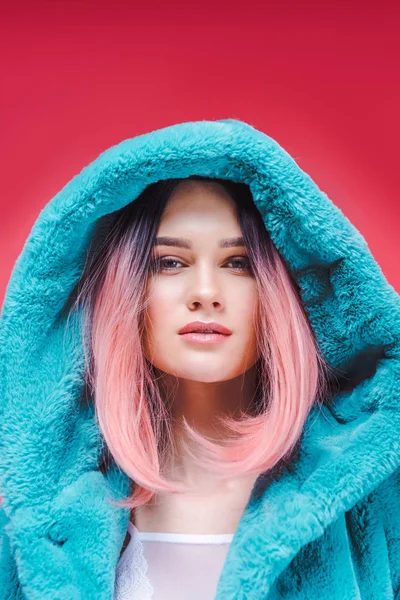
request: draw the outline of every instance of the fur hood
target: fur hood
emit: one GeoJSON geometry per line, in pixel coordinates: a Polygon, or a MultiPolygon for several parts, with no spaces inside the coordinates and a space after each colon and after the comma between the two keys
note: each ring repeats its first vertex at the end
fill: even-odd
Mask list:
{"type": "Polygon", "coordinates": [[[236,119],[180,123],[128,139],[107,149],[63,187],[41,211],[16,262],[7,287],[0,323],[0,496],[0,598],[35,600],[112,600],[116,566],[128,526],[130,510],[110,505],[109,499],[121,499],[129,493],[129,479],[114,463],[100,469],[103,442],[91,403],[78,402],[83,392],[83,353],[66,328],[66,305],[82,271],[90,242],[101,219],[132,201],[153,181],[196,174],[247,182],[273,241],[297,281],[308,316],[325,358],[344,375],[332,401],[310,411],[299,452],[291,468],[283,468],[275,479],[259,478],[237,528],[218,583],[217,599],[238,600],[396,598],[400,590],[400,298],[373,257],[364,238],[318,186],[277,142],[251,125],[236,119]]]}

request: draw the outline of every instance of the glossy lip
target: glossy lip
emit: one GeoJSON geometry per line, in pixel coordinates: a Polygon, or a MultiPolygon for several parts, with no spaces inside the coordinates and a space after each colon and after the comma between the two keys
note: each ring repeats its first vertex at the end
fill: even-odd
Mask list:
{"type": "Polygon", "coordinates": [[[193,332],[181,334],[181,337],[186,341],[190,343],[213,344],[217,344],[223,342],[231,336],[225,334],[217,333],[208,333],[193,332]]]}
{"type": "MultiPolygon", "coordinates": [[[[212,322],[195,321],[190,323],[189,323],[182,328],[177,332],[180,334],[187,334],[196,332],[200,334],[200,330],[205,329],[212,330],[218,334],[222,334],[226,336],[233,334],[230,330],[218,323],[212,322]]],[[[202,334],[211,336],[212,334],[202,334]]]]}

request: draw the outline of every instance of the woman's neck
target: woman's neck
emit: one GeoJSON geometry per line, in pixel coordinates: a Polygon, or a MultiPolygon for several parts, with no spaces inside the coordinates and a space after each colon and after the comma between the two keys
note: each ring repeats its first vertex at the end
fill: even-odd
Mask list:
{"type": "Polygon", "coordinates": [[[258,475],[252,475],[230,480],[229,485],[217,486],[213,491],[179,494],[157,494],[145,505],[136,508],[131,511],[131,521],[139,531],[145,531],[173,533],[231,534],[235,531],[244,509],[248,501],[256,479],[258,475]]]}

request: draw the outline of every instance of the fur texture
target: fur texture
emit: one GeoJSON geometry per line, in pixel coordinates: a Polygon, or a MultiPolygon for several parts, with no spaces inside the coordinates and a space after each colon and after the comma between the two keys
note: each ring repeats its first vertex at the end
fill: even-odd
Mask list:
{"type": "Polygon", "coordinates": [[[216,600],[387,600],[400,598],[400,297],[385,278],[361,234],[278,143],[246,122],[234,119],[181,123],[128,139],[106,150],[78,174],[44,207],[37,219],[11,274],[1,315],[0,472],[0,599],[38,600],[112,600],[116,566],[127,529],[130,511],[109,505],[108,498],[119,499],[130,491],[127,476],[112,464],[103,470],[99,466],[103,445],[91,403],[83,401],[83,353],[66,330],[66,304],[84,266],[84,259],[98,219],[131,202],[149,184],[159,179],[199,174],[247,182],[272,238],[296,278],[312,326],[326,358],[343,373],[342,385],[331,401],[310,412],[298,454],[291,468],[282,470],[276,478],[258,480],[233,538],[218,584],[216,600]]]}

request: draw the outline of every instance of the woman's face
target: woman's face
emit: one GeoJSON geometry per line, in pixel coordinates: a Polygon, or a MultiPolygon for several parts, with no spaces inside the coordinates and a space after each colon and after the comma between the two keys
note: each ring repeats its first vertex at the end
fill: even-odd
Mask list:
{"type": "Polygon", "coordinates": [[[180,183],[170,198],[159,225],[156,237],[183,238],[190,244],[190,248],[158,244],[152,246],[153,258],[159,261],[157,274],[150,275],[148,290],[150,296],[145,321],[144,352],[147,359],[158,369],[181,378],[202,382],[225,381],[240,375],[252,367],[259,357],[257,352],[254,322],[257,298],[256,283],[251,273],[247,251],[244,246],[220,247],[218,243],[228,238],[242,237],[234,202],[221,186],[215,183],[198,182],[188,180],[180,183]],[[194,343],[178,333],[182,327],[196,320],[208,322],[217,322],[233,332],[217,344],[194,343]]]}

